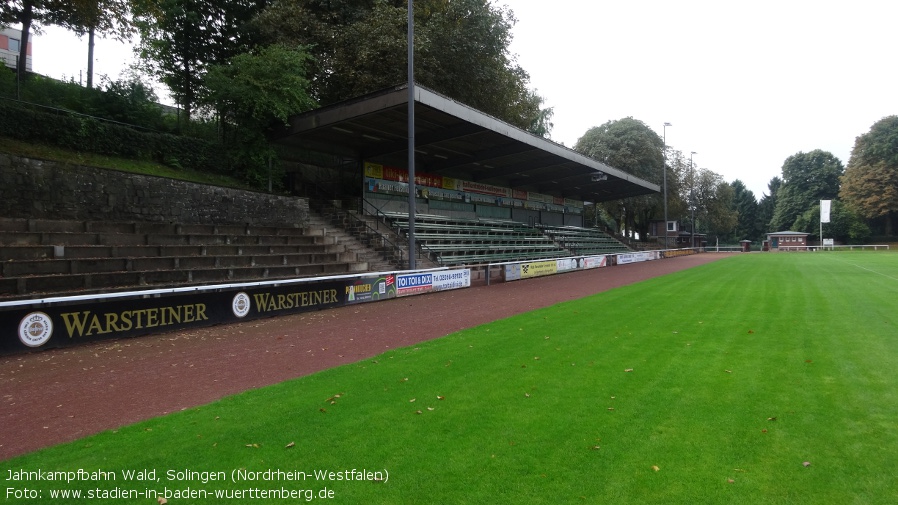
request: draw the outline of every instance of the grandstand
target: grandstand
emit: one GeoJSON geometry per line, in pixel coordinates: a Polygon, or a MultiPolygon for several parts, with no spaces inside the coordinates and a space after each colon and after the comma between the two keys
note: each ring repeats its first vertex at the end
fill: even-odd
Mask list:
{"type": "MultiPolygon", "coordinates": [[[[570,253],[535,228],[519,222],[502,220],[453,218],[437,215],[418,214],[415,221],[416,237],[421,249],[440,265],[447,266],[478,264],[492,262],[515,261],[566,256],[570,253]]],[[[384,216],[400,235],[408,235],[409,220],[407,213],[385,213],[384,216]]]]}

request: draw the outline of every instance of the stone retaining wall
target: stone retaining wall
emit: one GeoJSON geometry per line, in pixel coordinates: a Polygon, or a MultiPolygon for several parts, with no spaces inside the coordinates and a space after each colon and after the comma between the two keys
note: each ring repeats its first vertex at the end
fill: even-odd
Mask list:
{"type": "Polygon", "coordinates": [[[18,157],[0,153],[0,216],[9,218],[66,219],[92,221],[143,221],[188,224],[240,224],[289,226],[304,227],[309,221],[309,208],[307,199],[225,188],[150,176],[145,176],[103,169],[18,157]]]}

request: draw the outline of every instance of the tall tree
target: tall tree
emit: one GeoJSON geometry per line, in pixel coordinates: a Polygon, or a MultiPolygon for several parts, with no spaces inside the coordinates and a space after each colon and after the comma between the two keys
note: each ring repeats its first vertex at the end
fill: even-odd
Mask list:
{"type": "Polygon", "coordinates": [[[305,74],[309,57],[303,48],[291,48],[275,44],[251,53],[244,53],[231,58],[227,63],[211,66],[206,77],[207,94],[203,98],[203,103],[216,110],[221,119],[224,145],[233,150],[229,159],[236,160],[240,174],[249,182],[260,185],[266,173],[263,169],[273,153],[264,135],[274,123],[286,124],[289,116],[313,108],[315,103],[308,94],[309,84],[305,74]]]}
{"type": "Polygon", "coordinates": [[[51,7],[51,12],[50,16],[55,24],[66,28],[81,36],[88,35],[87,87],[93,87],[93,75],[94,43],[96,35],[109,35],[120,41],[130,40],[134,30],[130,20],[130,0],[47,0],[51,7]]]}
{"type": "MultiPolygon", "coordinates": [[[[590,128],[575,144],[574,149],[584,155],[651,182],[660,183],[663,163],[663,141],[657,134],[641,121],[629,117],[619,120],[607,122],[601,126],[590,128]]],[[[647,237],[649,228],[649,222],[658,215],[661,201],[660,194],[630,198],[616,202],[607,202],[606,207],[610,214],[621,216],[624,231],[638,233],[640,237],[647,237]]]]}
{"type": "Polygon", "coordinates": [[[777,231],[770,226],[776,205],[776,196],[783,183],[781,177],[775,176],[768,183],[768,191],[762,195],[759,205],[759,224],[762,234],[769,231],[777,231]]]}
{"type": "Polygon", "coordinates": [[[726,183],[721,175],[707,169],[698,169],[697,174],[695,196],[696,214],[698,218],[697,231],[723,238],[726,240],[732,237],[737,221],[737,213],[734,208],[734,188],[726,183]]]}
{"type": "Polygon", "coordinates": [[[848,166],[842,178],[841,195],[845,202],[865,218],[882,225],[882,229],[886,235],[893,235],[898,226],[898,116],[889,116],[875,123],[869,132],[857,137],[848,166]]]}
{"type": "MultiPolygon", "coordinates": [[[[541,108],[542,98],[528,89],[529,75],[517,63],[509,48],[512,37],[511,29],[515,21],[512,12],[487,0],[420,0],[415,2],[415,80],[425,86],[521,128],[544,135],[551,129],[550,116],[541,108]]],[[[310,46],[315,61],[311,74],[313,95],[325,105],[405,82],[407,78],[407,2],[395,0],[284,0],[273,4],[254,21],[269,40],[310,46]]]]}
{"type": "Polygon", "coordinates": [[[832,199],[838,196],[840,178],[844,171],[843,163],[831,153],[820,150],[816,150],[806,153],[800,152],[786,159],[782,169],[783,183],[777,194],[777,199],[770,225],[774,230],[782,231],[791,227],[798,216],[822,199],[832,199]]]}
{"type": "Polygon", "coordinates": [[[730,184],[733,189],[733,209],[737,214],[737,222],[734,232],[734,239],[741,240],[758,240],[762,232],[759,221],[759,205],[753,192],[747,188],[741,180],[737,179],[730,184]]]}
{"type": "Polygon", "coordinates": [[[134,0],[134,22],[141,37],[138,51],[147,71],[159,78],[170,90],[189,118],[192,114],[203,91],[203,79],[209,66],[225,62],[228,58],[247,51],[253,44],[255,34],[249,28],[249,22],[266,4],[266,0],[234,0],[223,2],[208,0],[134,0]]]}
{"type": "Polygon", "coordinates": [[[27,49],[30,38],[32,32],[40,33],[40,29],[43,24],[52,24],[51,15],[50,0],[7,0],[0,8],[0,24],[9,24],[18,23],[22,25],[17,70],[19,77],[24,76],[26,71],[27,49]]]}

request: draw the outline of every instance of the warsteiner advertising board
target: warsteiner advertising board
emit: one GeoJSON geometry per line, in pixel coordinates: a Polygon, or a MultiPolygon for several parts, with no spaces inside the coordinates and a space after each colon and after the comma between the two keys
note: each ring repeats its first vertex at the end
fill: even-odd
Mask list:
{"type": "Polygon", "coordinates": [[[130,299],[94,300],[71,304],[12,309],[0,312],[0,350],[9,351],[66,346],[94,340],[136,336],[292,313],[316,310],[343,305],[346,300],[346,280],[276,285],[243,290],[238,289],[130,299]]]}

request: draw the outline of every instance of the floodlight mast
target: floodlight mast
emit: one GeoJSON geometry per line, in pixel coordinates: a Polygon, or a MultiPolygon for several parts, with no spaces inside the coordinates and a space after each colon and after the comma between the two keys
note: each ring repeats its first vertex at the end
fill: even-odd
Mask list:
{"type": "Polygon", "coordinates": [[[662,166],[663,180],[663,199],[664,221],[664,234],[665,240],[664,239],[665,249],[669,248],[668,235],[668,205],[667,196],[666,157],[666,127],[673,125],[668,122],[664,122],[663,127],[663,145],[664,145],[662,154],[663,156],[662,166]]]}
{"type": "Polygon", "coordinates": [[[694,194],[695,186],[695,172],[693,160],[693,155],[698,154],[694,151],[690,153],[690,166],[692,178],[691,185],[690,205],[691,209],[691,218],[692,222],[691,231],[691,243],[690,248],[695,248],[695,198],[694,194]]]}

